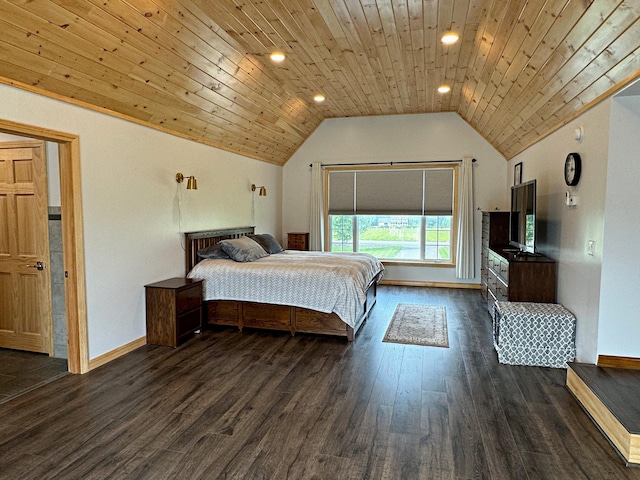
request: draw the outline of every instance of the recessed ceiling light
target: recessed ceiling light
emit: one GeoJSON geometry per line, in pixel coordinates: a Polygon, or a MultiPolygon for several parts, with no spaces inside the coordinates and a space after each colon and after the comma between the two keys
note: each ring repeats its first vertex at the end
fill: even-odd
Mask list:
{"type": "Polygon", "coordinates": [[[279,63],[283,61],[284,61],[285,57],[284,53],[280,51],[273,51],[270,55],[270,59],[274,62],[279,63]]]}
{"type": "Polygon", "coordinates": [[[325,96],[321,94],[316,94],[313,98],[316,103],[321,103],[325,101],[325,96]]]}
{"type": "Polygon", "coordinates": [[[438,92],[442,94],[447,93],[451,90],[451,87],[448,85],[442,85],[438,87],[438,92]]]}
{"type": "Polygon", "coordinates": [[[450,45],[455,43],[459,40],[459,36],[457,33],[453,32],[447,32],[442,36],[441,40],[443,44],[450,45]]]}

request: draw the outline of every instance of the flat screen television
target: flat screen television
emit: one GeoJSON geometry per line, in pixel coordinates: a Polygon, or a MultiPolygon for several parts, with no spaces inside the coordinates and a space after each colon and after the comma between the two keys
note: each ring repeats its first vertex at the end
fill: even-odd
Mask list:
{"type": "Polygon", "coordinates": [[[528,182],[511,187],[511,194],[510,223],[509,234],[509,244],[517,248],[522,252],[534,254],[536,251],[536,179],[528,182]]]}

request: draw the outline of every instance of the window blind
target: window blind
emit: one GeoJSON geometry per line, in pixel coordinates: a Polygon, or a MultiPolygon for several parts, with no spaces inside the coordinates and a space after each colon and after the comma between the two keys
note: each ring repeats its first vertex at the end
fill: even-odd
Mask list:
{"type": "Polygon", "coordinates": [[[369,215],[376,214],[399,215],[452,215],[453,209],[454,167],[438,168],[383,170],[330,171],[328,184],[329,192],[328,214],[333,215],[369,215]]]}
{"type": "Polygon", "coordinates": [[[425,206],[424,215],[453,215],[453,209],[454,173],[454,168],[443,168],[439,169],[425,169],[425,206]]]}
{"type": "Polygon", "coordinates": [[[328,187],[329,191],[328,197],[329,199],[328,213],[331,215],[352,215],[355,210],[355,172],[351,171],[333,171],[329,173],[328,187]]]}
{"type": "Polygon", "coordinates": [[[423,208],[423,170],[403,170],[390,171],[384,170],[362,171],[356,172],[356,194],[355,213],[359,215],[386,214],[393,215],[421,215],[423,208]]]}

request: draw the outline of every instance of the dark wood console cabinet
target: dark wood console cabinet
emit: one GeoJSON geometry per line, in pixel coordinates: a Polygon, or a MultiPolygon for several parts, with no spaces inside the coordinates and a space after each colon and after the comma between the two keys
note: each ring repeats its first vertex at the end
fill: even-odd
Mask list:
{"type": "Polygon", "coordinates": [[[550,303],[556,302],[556,262],[540,254],[532,255],[518,255],[516,250],[508,247],[508,212],[483,212],[483,219],[481,284],[481,291],[486,300],[489,313],[493,316],[495,301],[502,301],[550,303]]]}

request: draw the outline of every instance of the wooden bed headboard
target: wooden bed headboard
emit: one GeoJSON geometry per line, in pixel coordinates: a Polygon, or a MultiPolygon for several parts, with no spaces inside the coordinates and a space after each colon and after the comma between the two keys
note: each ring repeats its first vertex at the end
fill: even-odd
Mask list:
{"type": "Polygon", "coordinates": [[[209,246],[214,245],[223,240],[238,238],[255,233],[255,227],[251,226],[241,227],[222,229],[191,232],[185,232],[186,270],[187,274],[200,260],[197,255],[198,251],[209,246]]]}

